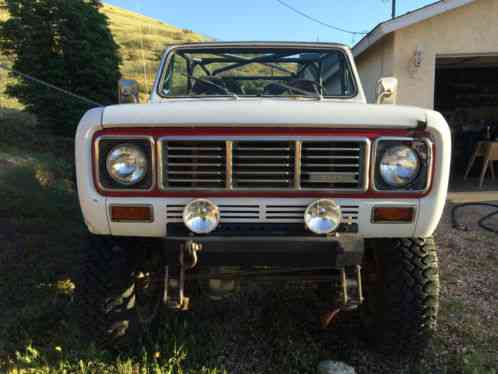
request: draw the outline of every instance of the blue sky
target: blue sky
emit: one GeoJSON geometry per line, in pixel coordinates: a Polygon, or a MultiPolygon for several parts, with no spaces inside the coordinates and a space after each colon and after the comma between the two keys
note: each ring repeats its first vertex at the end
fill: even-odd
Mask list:
{"type": "MultiPolygon", "coordinates": [[[[213,0],[207,1],[195,0],[106,0],[107,3],[115,5],[153,17],[178,27],[190,29],[220,40],[251,40],[306,41],[341,42],[350,45],[359,40],[360,36],[355,36],[332,30],[294,13],[276,0],[253,0],[249,1],[231,0],[213,0]]],[[[368,31],[378,23],[389,18],[391,14],[391,0],[284,0],[290,5],[324,22],[346,29],[357,31],[368,31]]],[[[428,4],[435,0],[397,0],[398,15],[428,4]]]]}

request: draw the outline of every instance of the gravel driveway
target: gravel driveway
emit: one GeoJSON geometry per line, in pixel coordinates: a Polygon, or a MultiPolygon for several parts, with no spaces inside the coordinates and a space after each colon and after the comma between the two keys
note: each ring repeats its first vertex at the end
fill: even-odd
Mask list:
{"type": "MultiPolygon", "coordinates": [[[[479,369],[475,373],[492,373],[491,368],[498,366],[498,236],[477,228],[477,219],[487,213],[490,209],[469,207],[461,210],[460,222],[469,226],[470,231],[459,231],[452,228],[449,217],[451,206],[447,206],[445,213],[435,236],[440,247],[439,254],[441,281],[441,306],[438,332],[431,346],[423,356],[412,361],[401,357],[389,357],[373,352],[358,336],[360,332],[358,321],[352,316],[342,315],[333,328],[323,331],[319,327],[320,304],[313,290],[295,286],[288,286],[283,290],[275,287],[249,286],[235,299],[227,300],[212,306],[194,310],[193,315],[194,320],[209,321],[209,332],[223,342],[222,352],[217,358],[219,366],[226,368],[229,373],[294,373],[313,372],[320,360],[331,359],[343,361],[354,366],[358,373],[473,373],[474,368],[479,369]]],[[[498,225],[498,219],[489,223],[498,225]]]]}

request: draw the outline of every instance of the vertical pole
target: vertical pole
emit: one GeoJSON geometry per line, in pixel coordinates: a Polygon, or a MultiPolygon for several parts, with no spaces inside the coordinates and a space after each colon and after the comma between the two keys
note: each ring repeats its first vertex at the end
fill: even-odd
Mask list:
{"type": "Polygon", "coordinates": [[[392,0],[392,18],[395,18],[396,16],[396,0],[392,0]]]}
{"type": "MultiPolygon", "coordinates": [[[[3,102],[3,95],[6,94],[4,89],[3,88],[1,92],[0,90],[0,119],[1,121],[4,117],[3,102]]],[[[5,80],[6,82],[8,78],[8,74],[7,70],[4,70],[2,66],[0,66],[0,78],[4,78],[3,77],[5,71],[5,80]]]]}

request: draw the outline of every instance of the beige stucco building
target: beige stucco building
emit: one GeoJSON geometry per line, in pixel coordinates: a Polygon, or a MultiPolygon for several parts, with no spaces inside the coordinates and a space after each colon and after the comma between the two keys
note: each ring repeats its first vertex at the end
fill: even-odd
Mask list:
{"type": "Polygon", "coordinates": [[[382,23],[377,26],[352,48],[368,101],[375,102],[377,81],[380,77],[395,76],[398,80],[397,104],[412,105],[438,110],[446,117],[452,131],[453,143],[453,172],[457,175],[461,175],[479,140],[498,140],[498,0],[446,0],[437,2],[382,23]]]}
{"type": "MultiPolygon", "coordinates": [[[[399,82],[398,103],[434,108],[436,77],[436,68],[438,64],[451,63],[450,58],[485,57],[498,56],[498,0],[448,0],[441,1],[380,24],[354,46],[353,50],[361,77],[369,102],[374,102],[376,83],[379,78],[385,76],[395,76],[399,82]]],[[[465,60],[461,59],[452,61],[460,63],[465,60]]]]}

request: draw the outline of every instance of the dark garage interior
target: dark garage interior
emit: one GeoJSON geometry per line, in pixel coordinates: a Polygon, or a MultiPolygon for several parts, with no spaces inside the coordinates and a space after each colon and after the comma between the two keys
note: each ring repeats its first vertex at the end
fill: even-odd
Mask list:
{"type": "MultiPolygon", "coordinates": [[[[477,56],[436,58],[435,95],[434,108],[442,113],[448,122],[452,131],[453,141],[452,174],[452,182],[454,183],[462,179],[468,164],[479,141],[497,141],[498,146],[498,55],[494,56],[477,56]]],[[[479,176],[483,166],[482,158],[478,158],[474,164],[469,177],[474,178],[479,176]]]]}

